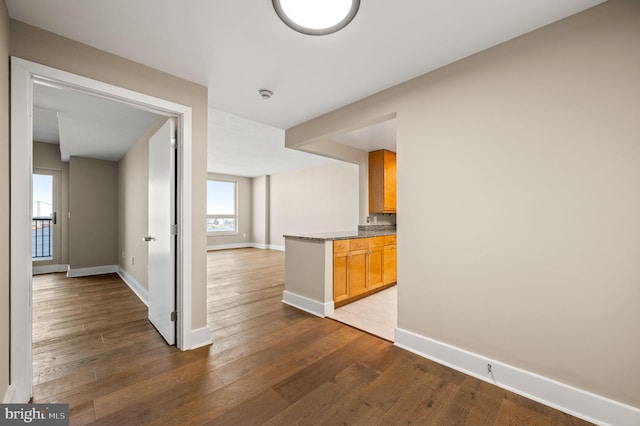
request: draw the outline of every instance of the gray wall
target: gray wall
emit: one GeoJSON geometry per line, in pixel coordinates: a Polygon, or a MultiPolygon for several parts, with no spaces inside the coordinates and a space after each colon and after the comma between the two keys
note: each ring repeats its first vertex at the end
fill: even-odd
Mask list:
{"type": "Polygon", "coordinates": [[[397,113],[398,206],[401,216],[398,231],[398,327],[419,334],[635,407],[640,407],[640,364],[637,357],[640,352],[640,271],[638,260],[640,256],[640,119],[640,1],[613,0],[288,130],[286,146],[296,146],[397,113]]]}
{"type": "Polygon", "coordinates": [[[99,160],[71,156],[69,164],[69,264],[71,270],[83,268],[118,265],[118,162],[99,160]]]}

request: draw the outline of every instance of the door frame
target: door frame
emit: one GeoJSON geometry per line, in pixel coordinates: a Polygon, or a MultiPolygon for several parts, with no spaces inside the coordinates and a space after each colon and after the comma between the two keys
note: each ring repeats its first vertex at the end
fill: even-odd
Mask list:
{"type": "Polygon", "coordinates": [[[123,88],[15,57],[11,57],[11,101],[10,170],[11,181],[10,210],[11,223],[10,238],[10,322],[11,326],[10,349],[10,381],[12,388],[12,402],[27,402],[32,396],[32,323],[31,303],[32,299],[31,224],[31,194],[33,159],[32,127],[33,117],[33,80],[38,80],[123,102],[139,108],[147,109],[155,113],[176,118],[178,139],[177,192],[177,217],[179,233],[176,247],[177,289],[177,347],[182,350],[191,349],[192,277],[192,160],[192,111],[190,107],[123,88]]]}

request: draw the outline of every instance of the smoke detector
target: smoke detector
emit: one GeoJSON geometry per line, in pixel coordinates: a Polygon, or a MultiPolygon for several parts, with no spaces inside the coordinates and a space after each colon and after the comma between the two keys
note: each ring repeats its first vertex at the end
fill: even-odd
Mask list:
{"type": "Polygon", "coordinates": [[[268,100],[272,97],[273,93],[273,92],[267,89],[259,89],[258,92],[262,99],[267,100],[268,100]]]}

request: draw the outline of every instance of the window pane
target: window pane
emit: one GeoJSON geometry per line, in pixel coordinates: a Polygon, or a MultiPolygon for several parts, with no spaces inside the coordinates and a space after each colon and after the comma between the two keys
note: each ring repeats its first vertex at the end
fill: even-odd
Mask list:
{"type": "Polygon", "coordinates": [[[53,191],[53,176],[49,175],[45,175],[33,174],[33,184],[32,188],[33,194],[33,217],[45,218],[51,218],[52,213],[53,191]]]}
{"type": "Polygon", "coordinates": [[[207,218],[207,232],[211,233],[214,232],[231,232],[235,231],[235,219],[231,218],[207,218]]]}
{"type": "Polygon", "coordinates": [[[207,215],[235,215],[235,182],[229,182],[208,180],[207,187],[207,215]]]}

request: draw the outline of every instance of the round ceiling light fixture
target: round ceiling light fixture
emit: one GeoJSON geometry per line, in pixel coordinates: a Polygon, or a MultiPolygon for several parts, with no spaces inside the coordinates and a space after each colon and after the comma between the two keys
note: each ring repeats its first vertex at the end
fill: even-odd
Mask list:
{"type": "Polygon", "coordinates": [[[295,30],[304,34],[313,35],[324,35],[333,33],[343,28],[353,20],[358,11],[360,4],[360,0],[272,0],[273,6],[278,16],[286,25],[295,30]]]}

